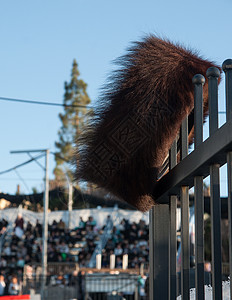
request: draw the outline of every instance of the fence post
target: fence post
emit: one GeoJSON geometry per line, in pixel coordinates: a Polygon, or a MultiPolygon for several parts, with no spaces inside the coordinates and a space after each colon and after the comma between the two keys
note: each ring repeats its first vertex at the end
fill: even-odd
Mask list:
{"type": "Polygon", "coordinates": [[[135,287],[134,296],[134,300],[139,300],[139,287],[138,280],[136,277],[135,287]]]}
{"type": "MultiPolygon", "coordinates": [[[[88,276],[86,272],[85,274],[82,278],[83,281],[84,279],[84,300],[88,300],[89,298],[89,291],[87,289],[87,284],[88,276]]],[[[90,282],[90,279],[89,280],[90,282]]]]}
{"type": "MultiPolygon", "coordinates": [[[[169,232],[170,230],[169,237],[169,300],[174,299],[176,299],[176,255],[177,251],[176,230],[176,218],[177,200],[177,196],[173,195],[169,197],[169,232]]],[[[177,140],[175,139],[169,153],[169,170],[170,170],[176,166],[177,162],[177,140]]]]}
{"type": "Polygon", "coordinates": [[[232,59],[228,59],[224,61],[222,66],[224,73],[225,71],[226,87],[226,113],[227,121],[231,120],[232,118],[232,59]]]}
{"type": "Polygon", "coordinates": [[[189,289],[189,277],[190,259],[189,238],[189,187],[187,186],[182,186],[181,189],[181,193],[180,197],[181,203],[181,291],[182,299],[187,300],[189,299],[190,292],[189,289]]]}
{"type": "MultiPolygon", "coordinates": [[[[190,266],[189,257],[189,252],[190,254],[189,247],[189,186],[182,186],[180,191],[181,211],[181,291],[182,299],[189,300],[189,264],[190,266]]],[[[188,154],[188,116],[183,121],[181,126],[180,135],[181,144],[180,151],[180,159],[183,160],[188,154]]]]}
{"type": "Polygon", "coordinates": [[[169,226],[170,230],[169,243],[169,299],[176,299],[176,292],[177,294],[176,287],[177,283],[176,282],[176,256],[177,250],[176,229],[176,218],[177,200],[177,196],[173,195],[174,196],[170,196],[169,209],[169,219],[170,217],[169,226]]]}
{"type": "MultiPolygon", "coordinates": [[[[203,176],[196,176],[194,179],[194,194],[195,216],[195,276],[196,298],[199,300],[205,299],[204,294],[204,206],[203,183],[203,176]]],[[[193,77],[194,91],[194,142],[195,150],[203,141],[203,86],[205,82],[205,79],[203,75],[198,74],[193,77]]]]}
{"type": "Polygon", "coordinates": [[[188,154],[188,117],[186,117],[183,121],[181,126],[180,135],[181,146],[180,151],[180,159],[183,160],[188,154]]]}
{"type": "MultiPolygon", "coordinates": [[[[215,300],[222,300],[222,286],[221,247],[221,209],[220,190],[219,171],[220,167],[217,163],[210,166],[210,193],[211,225],[211,235],[212,257],[212,276],[213,298],[215,300]]],[[[218,128],[218,79],[220,75],[220,71],[214,67],[212,67],[207,70],[208,84],[209,92],[208,90],[209,102],[209,130],[210,136],[214,134],[218,128]]]]}
{"type": "Polygon", "coordinates": [[[149,218],[149,243],[150,249],[149,253],[150,267],[149,293],[149,300],[168,300],[168,284],[169,283],[168,276],[168,271],[169,263],[168,265],[169,242],[169,204],[164,204],[160,205],[156,204],[150,211],[149,218]]]}
{"type": "Polygon", "coordinates": [[[42,300],[46,299],[45,298],[44,295],[44,291],[46,286],[47,274],[47,250],[48,230],[48,217],[49,197],[49,174],[48,170],[49,162],[48,164],[49,158],[49,151],[47,148],[46,153],[46,158],[45,165],[46,163],[45,172],[45,187],[43,205],[44,209],[43,218],[43,234],[42,239],[43,243],[42,248],[42,281],[41,288],[42,300]]]}
{"type": "MultiPolygon", "coordinates": [[[[232,295],[232,152],[228,152],[230,153],[227,153],[227,160],[228,192],[228,212],[229,232],[229,251],[230,273],[230,295],[232,295]]],[[[232,120],[232,59],[228,59],[223,62],[222,68],[225,73],[226,81],[226,120],[228,121],[232,120]]]]}

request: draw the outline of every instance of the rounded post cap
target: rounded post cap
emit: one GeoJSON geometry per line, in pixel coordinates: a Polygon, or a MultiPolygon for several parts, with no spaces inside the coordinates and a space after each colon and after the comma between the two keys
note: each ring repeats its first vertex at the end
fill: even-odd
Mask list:
{"type": "Polygon", "coordinates": [[[209,77],[214,77],[219,78],[220,76],[220,72],[218,68],[214,67],[210,67],[210,69],[209,67],[206,73],[206,75],[209,79],[209,77]]]}
{"type": "Polygon", "coordinates": [[[226,72],[227,70],[231,70],[232,68],[232,59],[227,59],[223,62],[222,67],[223,71],[226,72]]]}
{"type": "Polygon", "coordinates": [[[205,77],[201,74],[196,74],[192,79],[192,83],[195,84],[204,84],[205,82],[205,77]]]}

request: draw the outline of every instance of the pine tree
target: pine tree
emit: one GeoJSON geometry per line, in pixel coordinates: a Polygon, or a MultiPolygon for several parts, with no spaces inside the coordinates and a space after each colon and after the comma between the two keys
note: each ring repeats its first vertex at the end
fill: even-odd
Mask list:
{"type": "Polygon", "coordinates": [[[65,90],[63,103],[70,106],[64,106],[64,112],[59,114],[62,125],[58,133],[59,141],[55,143],[56,148],[58,149],[55,155],[56,166],[54,170],[56,185],[60,185],[63,186],[67,180],[72,181],[73,179],[73,172],[72,168],[71,163],[75,142],[82,131],[83,125],[86,120],[86,113],[90,110],[87,108],[81,106],[87,106],[90,102],[90,99],[87,93],[87,84],[81,79],[79,79],[80,74],[78,70],[78,64],[74,58],[71,74],[71,79],[69,83],[65,82],[64,86],[65,90]]]}

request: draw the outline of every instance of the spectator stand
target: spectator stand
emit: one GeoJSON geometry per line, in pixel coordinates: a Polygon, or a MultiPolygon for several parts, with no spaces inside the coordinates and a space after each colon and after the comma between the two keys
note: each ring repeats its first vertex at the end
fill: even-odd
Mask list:
{"type": "MultiPolygon", "coordinates": [[[[57,287],[57,291],[62,287],[62,293],[73,293],[73,287],[84,294],[85,274],[96,273],[103,273],[105,277],[114,275],[119,282],[120,280],[117,274],[123,274],[128,277],[133,273],[137,279],[140,275],[140,270],[144,269],[145,261],[148,265],[148,243],[145,241],[148,240],[148,225],[141,219],[138,224],[134,222],[131,224],[127,219],[117,220],[117,214],[115,213],[114,217],[115,227],[111,218],[106,218],[105,225],[99,228],[96,222],[90,224],[89,221],[94,221],[93,218],[83,219],[80,218],[80,226],[70,230],[61,226],[64,222],[54,222],[49,225],[48,246],[48,274],[46,282],[46,291],[56,297],[55,287],[57,287]],[[90,268],[86,268],[99,241],[99,237],[104,235],[104,231],[111,235],[102,251],[101,264],[100,270],[90,268]],[[114,266],[110,265],[110,257],[114,256],[114,266]],[[127,257],[127,262],[126,267],[123,266],[123,257],[127,257]],[[68,253],[62,256],[60,251],[66,251],[68,248],[68,253]]],[[[40,290],[41,280],[41,264],[36,260],[40,250],[38,247],[40,239],[39,222],[36,227],[29,224],[29,231],[38,235],[38,239],[32,239],[31,242],[33,246],[34,252],[29,261],[24,268],[23,292],[29,292],[33,289],[35,293],[40,290]]],[[[25,232],[26,240],[31,239],[31,235],[26,228],[25,232]]],[[[58,294],[59,299],[65,299],[61,294],[58,294]]]]}
{"type": "Polygon", "coordinates": [[[10,217],[7,217],[7,216],[1,220],[0,225],[0,259],[1,261],[3,247],[5,243],[11,243],[12,235],[13,237],[15,227],[14,225],[16,218],[16,216],[20,215],[22,208],[21,204],[15,211],[13,215],[10,215],[10,217]]]}
{"type": "MultiPolygon", "coordinates": [[[[99,241],[101,236],[109,235],[105,245],[102,249],[101,265],[102,267],[100,271],[106,274],[105,277],[113,272],[115,276],[119,273],[128,274],[132,273],[139,277],[139,267],[148,261],[148,226],[145,221],[141,219],[138,223],[134,222],[130,223],[126,218],[122,218],[120,213],[115,209],[114,214],[107,213],[103,222],[99,225],[97,221],[91,215],[82,218],[81,225],[71,229],[67,228],[65,222],[61,219],[57,222],[54,218],[48,229],[48,275],[46,283],[46,291],[58,299],[67,299],[60,296],[64,292],[72,298],[78,298],[73,294],[74,290],[79,291],[84,283],[81,282],[80,275],[82,271],[86,274],[90,272],[95,272],[95,269],[86,269],[99,241]],[[127,257],[127,270],[123,270],[123,257],[127,257]],[[110,259],[113,255],[115,259],[114,267],[110,266],[110,259]],[[55,290],[63,289],[57,296],[55,290]]],[[[6,281],[9,281],[11,276],[17,274],[19,283],[24,293],[36,292],[40,290],[41,280],[41,256],[42,234],[42,223],[38,220],[32,223],[26,219],[23,225],[23,235],[17,236],[15,231],[12,232],[12,238],[3,245],[1,263],[5,266],[0,269],[5,276],[6,281]]],[[[15,212],[14,221],[17,214],[15,212]]]]}

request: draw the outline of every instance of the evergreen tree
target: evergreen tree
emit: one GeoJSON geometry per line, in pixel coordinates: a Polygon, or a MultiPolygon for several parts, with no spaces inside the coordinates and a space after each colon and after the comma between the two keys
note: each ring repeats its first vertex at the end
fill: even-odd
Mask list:
{"type": "Polygon", "coordinates": [[[64,185],[66,180],[73,181],[73,173],[71,163],[73,152],[74,146],[76,141],[82,130],[83,125],[86,120],[86,114],[90,109],[83,107],[90,103],[90,99],[86,91],[87,85],[83,80],[79,79],[80,74],[78,70],[78,64],[74,58],[71,74],[71,79],[69,83],[65,82],[64,86],[65,90],[63,103],[68,106],[64,106],[64,112],[59,114],[62,125],[58,133],[59,141],[55,143],[57,150],[55,156],[56,166],[54,170],[56,185],[64,185]]]}

